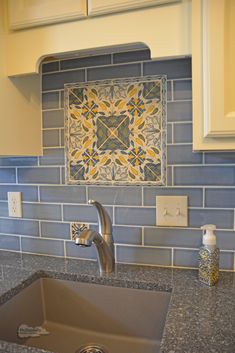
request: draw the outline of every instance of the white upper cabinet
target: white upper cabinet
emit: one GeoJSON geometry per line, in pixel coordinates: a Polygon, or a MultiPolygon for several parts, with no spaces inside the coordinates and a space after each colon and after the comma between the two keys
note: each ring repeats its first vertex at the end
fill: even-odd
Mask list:
{"type": "Polygon", "coordinates": [[[193,137],[195,150],[235,150],[235,91],[234,87],[235,77],[235,4],[235,0],[192,0],[192,64],[193,86],[193,122],[194,130],[193,137]]]}
{"type": "Polygon", "coordinates": [[[127,0],[88,0],[88,14],[89,16],[93,16],[105,14],[112,13],[140,8],[151,6],[161,5],[169,3],[178,2],[182,0],[127,0]]]}
{"type": "Polygon", "coordinates": [[[9,24],[9,28],[13,30],[44,25],[61,22],[79,19],[84,17],[87,15],[86,0],[8,0],[8,8],[9,24]]]}

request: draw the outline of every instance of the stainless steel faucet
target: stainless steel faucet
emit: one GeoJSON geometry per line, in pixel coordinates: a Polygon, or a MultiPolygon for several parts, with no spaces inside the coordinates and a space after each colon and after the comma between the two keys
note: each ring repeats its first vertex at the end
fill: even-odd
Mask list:
{"type": "Polygon", "coordinates": [[[93,205],[97,208],[98,217],[99,233],[93,230],[87,229],[82,232],[79,236],[77,236],[75,241],[76,245],[88,247],[94,243],[96,247],[98,255],[98,261],[100,273],[106,273],[113,272],[115,263],[114,248],[114,242],[112,232],[112,224],[109,216],[107,212],[103,206],[98,202],[94,200],[89,200],[88,203],[93,205]]]}

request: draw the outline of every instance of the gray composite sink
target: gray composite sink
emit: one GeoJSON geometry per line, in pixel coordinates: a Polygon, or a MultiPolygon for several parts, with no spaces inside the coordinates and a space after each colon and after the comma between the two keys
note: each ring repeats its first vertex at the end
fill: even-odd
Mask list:
{"type": "Polygon", "coordinates": [[[89,346],[100,346],[105,353],[158,353],[171,294],[167,292],[124,288],[54,279],[43,278],[36,281],[9,300],[0,307],[0,339],[32,347],[36,347],[58,353],[96,352],[83,348],[89,346]],[[39,337],[18,338],[18,327],[23,324],[30,327],[41,326],[50,333],[39,337]]]}

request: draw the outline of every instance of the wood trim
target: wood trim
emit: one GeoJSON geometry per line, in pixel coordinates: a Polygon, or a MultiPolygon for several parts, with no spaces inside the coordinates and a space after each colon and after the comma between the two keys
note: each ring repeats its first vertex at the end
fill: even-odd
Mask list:
{"type": "Polygon", "coordinates": [[[86,17],[87,13],[87,0],[73,0],[61,2],[53,0],[48,0],[46,5],[38,0],[38,5],[34,9],[35,15],[32,10],[30,14],[27,12],[31,9],[28,8],[29,4],[25,5],[23,0],[8,0],[8,16],[9,28],[12,30],[16,30],[50,24],[80,19],[86,17]]]}
{"type": "Polygon", "coordinates": [[[7,75],[14,76],[36,73],[39,71],[40,63],[42,59],[48,56],[56,58],[66,55],[68,56],[77,55],[86,50],[92,50],[97,48],[104,49],[108,47],[126,46],[132,43],[141,43],[150,49],[152,58],[160,58],[189,56],[191,53],[191,1],[186,0],[166,6],[160,6],[145,8],[140,11],[136,11],[122,12],[111,16],[98,16],[78,21],[74,21],[46,26],[36,27],[30,30],[18,31],[11,31],[8,33],[7,58],[7,75]],[[29,51],[29,43],[37,43],[37,45],[31,45],[29,51]],[[158,35],[158,33],[164,33],[164,35],[158,35]],[[18,60],[15,60],[16,52],[18,60]]]}
{"type": "Polygon", "coordinates": [[[192,49],[193,103],[193,150],[235,150],[235,140],[233,136],[235,135],[235,126],[233,120],[234,115],[233,112],[225,112],[224,103],[224,55],[223,38],[224,32],[216,30],[223,24],[223,12],[221,7],[226,0],[192,0],[192,49]]]}
{"type": "Polygon", "coordinates": [[[91,16],[95,16],[109,13],[113,13],[122,11],[126,11],[141,8],[152,6],[157,6],[175,2],[180,2],[183,0],[88,0],[88,15],[91,16]]]}
{"type": "MultiPolygon", "coordinates": [[[[225,100],[225,90],[230,82],[226,82],[225,71],[226,70],[225,63],[225,52],[227,49],[225,46],[225,12],[226,0],[203,0],[203,40],[203,81],[204,85],[203,89],[204,95],[204,137],[235,136],[235,123],[234,114],[228,110],[225,100]]],[[[231,87],[231,91],[235,88],[231,87]]]]}

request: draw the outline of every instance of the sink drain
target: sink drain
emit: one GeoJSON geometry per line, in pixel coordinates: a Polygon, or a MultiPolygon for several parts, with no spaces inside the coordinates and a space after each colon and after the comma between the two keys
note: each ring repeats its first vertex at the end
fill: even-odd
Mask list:
{"type": "Polygon", "coordinates": [[[76,351],[75,353],[107,353],[107,350],[102,347],[98,345],[85,345],[87,346],[83,346],[76,351]]]}

